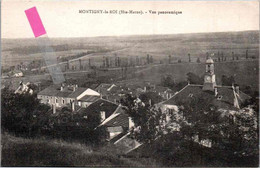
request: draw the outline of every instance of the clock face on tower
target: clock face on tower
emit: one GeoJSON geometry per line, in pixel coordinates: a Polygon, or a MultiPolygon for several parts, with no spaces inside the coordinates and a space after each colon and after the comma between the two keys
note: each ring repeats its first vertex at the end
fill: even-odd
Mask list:
{"type": "Polygon", "coordinates": [[[205,76],[205,82],[211,82],[211,77],[209,76],[205,76]]]}

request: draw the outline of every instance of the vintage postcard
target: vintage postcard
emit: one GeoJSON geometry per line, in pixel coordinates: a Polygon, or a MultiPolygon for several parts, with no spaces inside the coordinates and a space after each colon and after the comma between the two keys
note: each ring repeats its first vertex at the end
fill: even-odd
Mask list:
{"type": "Polygon", "coordinates": [[[85,0],[1,0],[1,167],[121,167],[125,168],[204,167],[259,167],[259,1],[139,1],[127,1],[107,0],[103,1],[85,0]]]}

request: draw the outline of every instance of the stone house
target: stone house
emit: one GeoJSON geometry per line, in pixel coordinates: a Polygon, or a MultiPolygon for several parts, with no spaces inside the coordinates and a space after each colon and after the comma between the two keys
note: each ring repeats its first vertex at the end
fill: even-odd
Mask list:
{"type": "Polygon", "coordinates": [[[66,106],[70,106],[72,109],[72,111],[75,111],[75,105],[80,105],[83,103],[79,100],[82,98],[86,96],[99,96],[101,95],[97,92],[91,89],[87,88],[79,87],[76,85],[66,85],[68,86],[63,85],[59,86],[55,85],[53,85],[41,91],[37,94],[37,98],[40,99],[41,103],[47,104],[53,107],[54,108],[60,108],[66,106]]]}

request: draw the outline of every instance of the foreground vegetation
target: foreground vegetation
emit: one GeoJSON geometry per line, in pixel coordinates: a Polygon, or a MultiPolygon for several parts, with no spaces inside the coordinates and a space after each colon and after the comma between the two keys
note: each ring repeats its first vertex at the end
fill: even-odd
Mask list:
{"type": "Polygon", "coordinates": [[[226,111],[212,104],[214,100],[203,94],[202,95],[188,99],[185,101],[178,101],[178,112],[174,111],[163,113],[159,107],[148,105],[143,105],[142,102],[137,102],[136,97],[128,96],[123,102],[129,115],[131,115],[136,127],[131,130],[131,136],[143,144],[143,145],[132,153],[133,156],[139,156],[143,157],[147,156],[155,159],[167,167],[257,167],[259,160],[259,151],[258,147],[259,139],[258,115],[259,111],[259,105],[253,98],[243,103],[243,109],[236,111],[226,111]]]}
{"type": "Polygon", "coordinates": [[[2,166],[7,167],[14,166],[31,167],[35,166],[48,167],[84,167],[145,167],[142,163],[124,158],[120,158],[108,152],[102,152],[93,151],[92,148],[79,143],[70,143],[60,140],[47,140],[42,138],[40,139],[28,139],[20,137],[15,137],[9,134],[2,134],[2,161],[1,159],[2,166]]]}

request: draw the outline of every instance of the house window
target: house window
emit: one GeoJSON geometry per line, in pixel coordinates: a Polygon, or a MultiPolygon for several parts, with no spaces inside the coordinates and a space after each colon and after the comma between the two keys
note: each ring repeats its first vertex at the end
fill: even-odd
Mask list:
{"type": "Polygon", "coordinates": [[[56,99],[56,103],[58,103],[58,99],[56,99]]]}
{"type": "Polygon", "coordinates": [[[49,101],[51,100],[47,99],[47,103],[51,102],[49,101]]]}
{"type": "Polygon", "coordinates": [[[172,109],[168,109],[169,114],[173,114],[174,110],[172,109]]]}
{"type": "Polygon", "coordinates": [[[64,98],[62,101],[63,105],[65,102],[64,98]]]}
{"type": "Polygon", "coordinates": [[[217,100],[221,100],[223,96],[221,95],[217,97],[217,100]]]}

